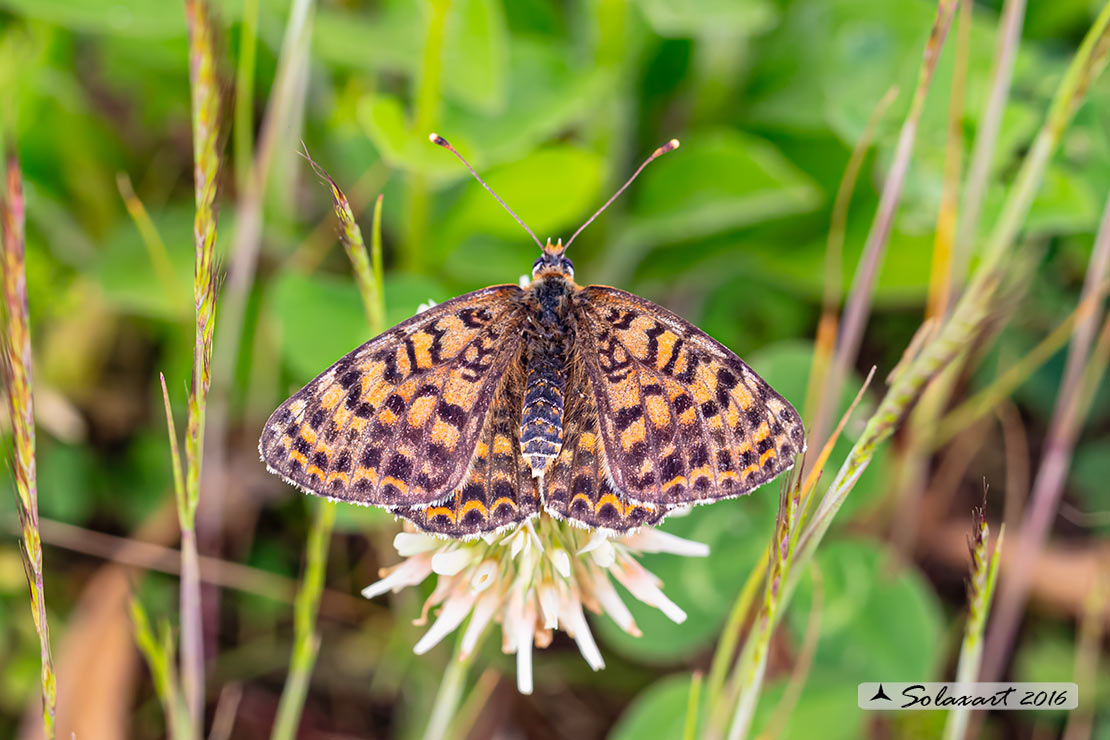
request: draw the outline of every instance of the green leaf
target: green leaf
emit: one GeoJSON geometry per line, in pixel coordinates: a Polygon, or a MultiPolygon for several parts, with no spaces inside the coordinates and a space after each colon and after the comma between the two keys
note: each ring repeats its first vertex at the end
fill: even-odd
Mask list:
{"type": "Polygon", "coordinates": [[[786,691],[787,681],[782,679],[769,681],[762,693],[753,722],[753,728],[758,731],[750,737],[758,737],[774,730],[776,740],[807,740],[818,737],[824,740],[853,740],[867,735],[863,731],[864,713],[857,707],[856,682],[845,679],[841,674],[814,665],[807,678],[797,702],[785,718],[785,725],[772,728],[768,726],[786,691]]]}
{"type": "Polygon", "coordinates": [[[396,518],[391,512],[386,509],[374,506],[363,506],[342,502],[336,504],[335,530],[339,532],[365,533],[381,530],[392,525],[396,518]]]}
{"type": "MultiPolygon", "coordinates": [[[[429,141],[428,137],[431,132],[415,132],[409,124],[403,104],[399,99],[385,94],[374,94],[363,99],[357,106],[358,120],[386,162],[395,167],[428,175],[435,175],[439,180],[458,179],[461,166],[459,162],[429,141]]],[[[468,152],[474,149],[461,135],[452,133],[448,136],[459,150],[468,152]]]]}
{"type": "Polygon", "coordinates": [[[452,5],[448,31],[443,53],[445,69],[450,71],[443,76],[444,94],[484,114],[498,114],[504,111],[508,95],[508,34],[503,6],[499,0],[462,0],[452,5]]]}
{"type": "MultiPolygon", "coordinates": [[[[443,77],[443,94],[445,98],[480,113],[490,115],[504,112],[509,88],[509,38],[503,5],[496,0],[460,0],[451,4],[442,52],[445,73],[443,77]]],[[[326,6],[317,10],[314,31],[314,57],[328,65],[360,69],[373,72],[399,72],[413,79],[419,74],[423,27],[419,6],[413,3],[390,3],[373,15],[326,6]]]]}
{"type": "Polygon", "coordinates": [[[317,8],[313,24],[313,57],[325,65],[377,72],[386,71],[400,71],[410,75],[415,74],[420,57],[422,24],[418,6],[413,3],[386,3],[379,14],[358,13],[328,5],[317,8]]]}
{"type": "Polygon", "coordinates": [[[645,172],[639,185],[626,232],[620,241],[643,247],[670,241],[684,241],[812,209],[819,203],[820,194],[814,183],[768,142],[733,130],[703,131],[689,136],[681,149],[660,160],[645,172]]]}
{"type": "Polygon", "coordinates": [[[654,683],[639,693],[620,717],[608,736],[608,740],[640,740],[647,737],[656,740],[682,740],[691,681],[690,675],[683,674],[668,677],[654,683]]]}
{"type": "Polygon", "coordinates": [[[0,0],[0,6],[18,15],[52,23],[82,32],[140,36],[151,39],[185,35],[185,20],[182,8],[176,5],[172,10],[163,4],[146,0],[112,0],[108,2],[98,2],[87,0],[0,0]]]}
{"type": "Polygon", "coordinates": [[[717,35],[741,32],[749,35],[759,33],[773,26],[778,16],[774,4],[763,0],[639,0],[638,4],[654,30],[662,36],[684,36],[717,35]]]}
{"type": "MultiPolygon", "coordinates": [[[[295,382],[301,384],[316,376],[345,355],[371,338],[360,297],[351,278],[326,275],[305,276],[294,272],[285,272],[277,279],[272,296],[273,309],[280,323],[282,340],[281,355],[295,382]]],[[[429,300],[441,301],[445,298],[442,289],[430,279],[391,275],[385,283],[388,324],[392,325],[416,313],[418,305],[429,300]]]]}
{"type": "Polygon", "coordinates": [[[93,270],[98,283],[104,291],[106,300],[116,309],[132,314],[165,319],[180,319],[193,314],[193,303],[191,294],[194,268],[193,231],[193,213],[190,205],[181,205],[151,217],[165,245],[174,284],[172,290],[167,288],[153,264],[152,259],[134,223],[128,218],[120,220],[104,242],[104,247],[93,270]]]}
{"type": "MultiPolygon", "coordinates": [[[[818,552],[817,561],[822,576],[821,629],[815,665],[839,672],[845,682],[888,680],[933,680],[943,654],[943,615],[937,596],[923,576],[911,565],[896,566],[895,554],[884,546],[870,540],[841,540],[828,543],[818,552]]],[[[798,640],[804,630],[811,604],[811,582],[805,578],[788,613],[787,624],[798,640]]]]}
{"type": "MultiPolygon", "coordinates": [[[[479,172],[484,172],[489,166],[518,159],[547,138],[580,118],[584,118],[611,78],[591,67],[572,67],[567,61],[567,49],[553,43],[516,37],[509,46],[507,101],[496,114],[449,104],[441,111],[437,131],[451,142],[479,172]]],[[[466,170],[452,157],[427,141],[429,131],[411,131],[404,107],[399,98],[377,92],[367,96],[358,106],[358,122],[387,161],[395,167],[428,175],[439,185],[468,177],[466,170]]]]}

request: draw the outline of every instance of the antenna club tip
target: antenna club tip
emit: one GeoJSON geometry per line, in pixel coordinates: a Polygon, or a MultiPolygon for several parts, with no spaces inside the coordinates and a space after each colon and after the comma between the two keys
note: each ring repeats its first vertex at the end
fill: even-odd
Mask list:
{"type": "Polygon", "coordinates": [[[430,142],[437,145],[441,146],[445,146],[449,143],[443,137],[433,131],[428,137],[430,142]]]}
{"type": "Polygon", "coordinates": [[[679,148],[680,144],[679,139],[671,139],[670,141],[656,149],[652,156],[654,158],[679,148]]]}

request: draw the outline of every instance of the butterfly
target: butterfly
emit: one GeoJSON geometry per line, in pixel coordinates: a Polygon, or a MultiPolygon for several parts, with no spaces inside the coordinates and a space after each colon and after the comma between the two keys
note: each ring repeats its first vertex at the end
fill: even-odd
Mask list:
{"type": "MultiPolygon", "coordinates": [[[[430,533],[467,539],[515,525],[543,513],[581,526],[621,533],[658,522],[675,509],[744,495],[793,466],[795,456],[805,451],[804,425],[795,409],[730,350],[668,309],[612,286],[578,286],[566,248],[632,181],[649,162],[679,145],[676,139],[654,151],[625,184],[566,242],[542,242],[490,191],[542,248],[527,286],[494,285],[428,308],[352,351],[281,404],[266,423],[258,447],[269,470],[306,491],[332,500],[384,507],[430,533]]],[[[432,141],[451,151],[490,190],[447,140],[433,134],[432,141]]]]}

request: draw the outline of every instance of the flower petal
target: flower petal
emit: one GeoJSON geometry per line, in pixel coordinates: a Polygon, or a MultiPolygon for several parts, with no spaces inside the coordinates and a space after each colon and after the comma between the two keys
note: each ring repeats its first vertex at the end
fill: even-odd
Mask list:
{"type": "Polygon", "coordinates": [[[640,601],[661,611],[669,618],[676,623],[682,624],[687,618],[686,613],[665,595],[657,584],[659,579],[630,558],[611,571],[618,580],[640,601]]]}
{"type": "Polygon", "coordinates": [[[624,544],[630,548],[639,552],[657,553],[664,552],[689,557],[707,557],[710,551],[709,546],[703,543],[685,539],[663,531],[650,528],[642,528],[638,533],[624,540],[624,544]]]}
{"type": "Polygon", "coordinates": [[[478,592],[484,591],[495,581],[498,571],[498,562],[492,559],[488,559],[484,561],[475,569],[470,581],[471,588],[478,592]]]}
{"type": "Polygon", "coordinates": [[[564,600],[562,606],[561,615],[566,631],[573,636],[582,656],[594,671],[604,668],[605,664],[587,623],[580,601],[572,594],[564,600]]]}
{"type": "Polygon", "coordinates": [[[474,594],[468,589],[464,589],[446,600],[440,613],[433,625],[415,645],[412,651],[418,655],[422,655],[437,644],[460,625],[470,611],[474,601],[474,594]]]}
{"type": "Polygon", "coordinates": [[[565,579],[569,579],[571,575],[571,563],[568,553],[560,547],[556,547],[551,552],[550,557],[557,572],[565,579]]]}
{"type": "Polygon", "coordinates": [[[594,592],[603,609],[614,621],[620,627],[627,633],[639,638],[643,634],[636,624],[633,617],[607,576],[602,571],[595,571],[593,577],[594,592]]]}
{"type": "Polygon", "coordinates": [[[543,617],[545,629],[555,629],[558,625],[559,605],[560,597],[558,592],[553,583],[547,582],[540,585],[538,589],[538,599],[540,606],[540,611],[543,617]]]}
{"type": "Polygon", "coordinates": [[[400,532],[394,537],[393,545],[399,555],[406,558],[415,555],[437,549],[443,545],[443,541],[422,533],[400,532]]]}
{"type": "Polygon", "coordinates": [[[478,641],[501,603],[501,596],[490,590],[480,596],[472,608],[470,620],[464,633],[459,649],[461,657],[469,656],[477,645],[478,641]]]}
{"type": "Polygon", "coordinates": [[[432,558],[432,570],[442,576],[452,576],[458,574],[475,559],[477,552],[474,548],[466,547],[461,547],[456,549],[437,552],[432,558]]]}
{"type": "Polygon", "coordinates": [[[521,616],[521,623],[517,632],[516,650],[517,680],[518,691],[522,694],[529,695],[533,692],[532,655],[534,636],[534,631],[530,623],[534,623],[535,615],[531,608],[527,608],[521,616]]]}
{"type": "Polygon", "coordinates": [[[426,556],[415,556],[404,561],[380,580],[364,588],[361,593],[368,600],[392,590],[396,592],[405,587],[418,584],[425,580],[432,572],[431,558],[426,556]]]}

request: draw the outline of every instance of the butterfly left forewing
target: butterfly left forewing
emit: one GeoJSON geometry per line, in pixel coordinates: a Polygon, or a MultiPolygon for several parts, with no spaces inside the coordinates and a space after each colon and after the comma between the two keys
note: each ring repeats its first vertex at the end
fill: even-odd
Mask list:
{"type": "Polygon", "coordinates": [[[703,502],[745,494],[793,466],[794,457],[805,450],[804,427],[795,409],[728,349],[672,312],[630,293],[603,286],[589,286],[575,295],[574,312],[578,347],[598,409],[599,431],[613,484],[631,501],[663,505],[703,502]]]}

